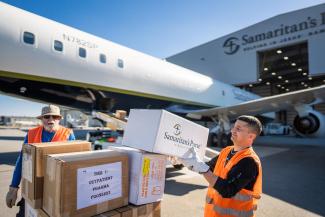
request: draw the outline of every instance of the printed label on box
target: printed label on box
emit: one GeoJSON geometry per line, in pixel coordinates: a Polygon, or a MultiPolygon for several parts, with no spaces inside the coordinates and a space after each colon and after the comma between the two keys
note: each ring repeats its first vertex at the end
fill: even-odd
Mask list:
{"type": "Polygon", "coordinates": [[[23,152],[22,169],[22,177],[30,182],[32,182],[33,172],[32,162],[32,158],[30,154],[24,153],[23,152]]]}
{"type": "Polygon", "coordinates": [[[165,159],[152,159],[144,158],[143,167],[151,168],[149,169],[151,170],[147,169],[148,173],[144,174],[143,174],[142,178],[141,189],[141,198],[146,198],[154,196],[159,196],[163,194],[164,183],[166,162],[165,159]]]}
{"type": "Polygon", "coordinates": [[[146,198],[148,195],[148,185],[149,181],[150,165],[150,160],[149,158],[145,158],[143,159],[142,170],[142,175],[141,192],[141,197],[142,197],[146,198]]]}
{"type": "Polygon", "coordinates": [[[156,159],[158,160],[153,161],[151,165],[152,169],[150,176],[151,176],[151,181],[149,184],[149,185],[151,188],[151,195],[162,195],[163,193],[164,178],[165,171],[166,165],[165,160],[160,160],[156,159]]]}
{"type": "Polygon", "coordinates": [[[83,168],[78,169],[77,174],[77,209],[83,208],[117,198],[122,196],[122,162],[117,162],[115,163],[105,164],[91,167],[83,168]]]}
{"type": "Polygon", "coordinates": [[[150,170],[150,159],[148,158],[144,158],[143,163],[143,171],[142,169],[143,176],[147,176],[149,174],[150,170]]]}

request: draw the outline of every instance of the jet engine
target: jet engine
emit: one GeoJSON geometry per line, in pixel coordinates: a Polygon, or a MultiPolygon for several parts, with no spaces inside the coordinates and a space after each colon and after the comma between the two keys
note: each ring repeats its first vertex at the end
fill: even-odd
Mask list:
{"type": "Polygon", "coordinates": [[[315,137],[325,137],[325,116],[319,112],[314,110],[307,113],[309,114],[305,116],[301,116],[297,115],[294,120],[294,127],[297,133],[298,134],[302,136],[315,137]]]}

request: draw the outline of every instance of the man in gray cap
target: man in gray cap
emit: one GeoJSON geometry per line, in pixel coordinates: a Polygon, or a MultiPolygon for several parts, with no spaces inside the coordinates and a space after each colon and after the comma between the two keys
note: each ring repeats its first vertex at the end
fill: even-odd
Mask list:
{"type": "MultiPolygon", "coordinates": [[[[59,125],[59,123],[62,118],[59,107],[53,105],[49,105],[42,108],[42,112],[40,116],[36,117],[42,121],[42,125],[35,128],[29,130],[25,138],[24,143],[33,143],[50,142],[61,141],[76,140],[72,130],[59,125]]],[[[7,207],[11,208],[15,205],[17,198],[17,194],[19,186],[21,180],[22,164],[22,151],[17,159],[15,169],[13,175],[12,181],[7,194],[6,199],[7,207]]],[[[17,216],[18,217],[24,216],[24,198],[16,205],[21,207],[17,216]]]]}

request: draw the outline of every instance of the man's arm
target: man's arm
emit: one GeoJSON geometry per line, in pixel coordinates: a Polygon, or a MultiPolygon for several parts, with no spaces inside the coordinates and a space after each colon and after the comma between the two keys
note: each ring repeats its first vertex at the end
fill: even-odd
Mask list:
{"type": "Polygon", "coordinates": [[[215,184],[218,178],[218,176],[214,175],[214,173],[210,170],[206,171],[208,172],[202,174],[209,184],[209,187],[214,187],[215,184]]]}
{"type": "Polygon", "coordinates": [[[210,170],[209,166],[202,161],[196,154],[194,157],[186,159],[182,159],[184,165],[190,169],[196,172],[203,174],[204,178],[208,181],[210,187],[212,187],[216,190],[225,198],[229,198],[234,196],[238,192],[244,188],[252,189],[254,182],[253,182],[256,178],[258,174],[258,168],[256,163],[253,158],[245,158],[241,160],[229,171],[226,179],[223,179],[217,176],[210,170]]]}
{"type": "Polygon", "coordinates": [[[218,155],[216,156],[209,161],[205,163],[209,166],[210,171],[212,171],[213,172],[215,168],[217,160],[218,160],[218,156],[220,155],[218,155]]]}
{"type": "Polygon", "coordinates": [[[68,141],[72,141],[76,139],[74,134],[72,130],[71,131],[71,132],[68,138],[68,141]]]}
{"type": "Polygon", "coordinates": [[[221,194],[223,198],[228,198],[232,197],[242,189],[245,188],[252,188],[258,174],[258,167],[256,163],[253,158],[245,158],[241,160],[229,171],[226,179],[218,178],[215,180],[215,184],[211,183],[210,182],[208,183],[221,194]]]}
{"type": "MultiPolygon", "coordinates": [[[[12,179],[11,184],[10,186],[13,187],[18,188],[21,181],[22,165],[22,151],[21,151],[16,161],[16,163],[12,179]]],[[[24,144],[26,144],[28,141],[27,135],[26,135],[24,140],[24,144]]]]}
{"type": "MultiPolygon", "coordinates": [[[[9,190],[6,196],[6,203],[9,208],[11,208],[15,205],[17,198],[17,194],[19,185],[21,180],[22,166],[22,151],[21,151],[17,159],[15,168],[12,179],[11,185],[9,186],[9,190]]],[[[28,142],[27,134],[24,141],[24,144],[28,142]]]]}
{"type": "Polygon", "coordinates": [[[213,174],[213,172],[215,168],[218,158],[219,155],[216,156],[209,161],[205,163],[209,166],[209,170],[205,173],[202,173],[202,174],[209,184],[210,187],[213,187],[214,186],[216,181],[218,177],[213,174]]]}

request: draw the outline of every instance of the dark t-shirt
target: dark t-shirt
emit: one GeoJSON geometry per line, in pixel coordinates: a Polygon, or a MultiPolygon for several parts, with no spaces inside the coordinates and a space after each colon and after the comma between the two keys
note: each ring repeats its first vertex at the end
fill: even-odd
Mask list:
{"type": "MultiPolygon", "coordinates": [[[[222,197],[227,198],[233,197],[237,193],[242,189],[252,190],[257,178],[258,172],[258,166],[254,159],[250,157],[241,159],[237,164],[233,166],[231,170],[229,171],[226,179],[218,178],[213,188],[216,189],[222,197]]],[[[218,158],[217,156],[206,163],[209,165],[211,171],[213,172],[218,158]]],[[[228,162],[234,154],[230,152],[227,158],[228,162]]]]}

